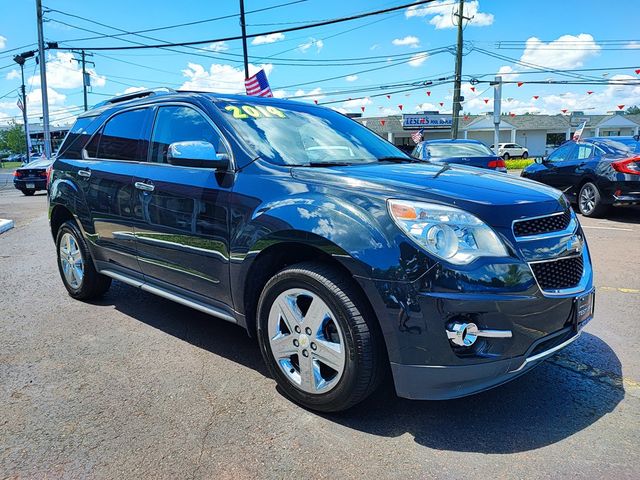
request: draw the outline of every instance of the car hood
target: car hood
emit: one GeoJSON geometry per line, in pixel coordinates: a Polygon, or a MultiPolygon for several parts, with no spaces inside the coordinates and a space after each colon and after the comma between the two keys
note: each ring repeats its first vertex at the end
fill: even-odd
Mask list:
{"type": "Polygon", "coordinates": [[[394,198],[436,202],[458,207],[470,212],[492,225],[499,226],[510,226],[512,221],[516,219],[549,214],[561,211],[565,208],[561,192],[545,185],[518,177],[486,170],[451,164],[424,163],[391,164],[385,163],[329,167],[323,168],[295,167],[291,170],[293,176],[305,181],[325,184],[359,192],[375,193],[388,198],[394,198]]]}

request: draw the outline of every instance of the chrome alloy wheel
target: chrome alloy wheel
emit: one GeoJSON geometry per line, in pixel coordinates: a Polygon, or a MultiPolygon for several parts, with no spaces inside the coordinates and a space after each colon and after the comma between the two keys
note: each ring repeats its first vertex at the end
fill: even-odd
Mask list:
{"type": "Polygon", "coordinates": [[[77,242],[74,236],[69,233],[64,233],[60,241],[59,252],[59,256],[62,269],[65,279],[69,286],[77,290],[81,287],[84,275],[84,262],[77,242]]]}
{"type": "Polygon", "coordinates": [[[580,200],[579,198],[580,206],[580,211],[587,215],[593,211],[596,205],[596,193],[595,188],[591,185],[585,185],[582,189],[580,193],[580,200]]]}
{"type": "Polygon", "coordinates": [[[317,394],[327,392],[336,386],[343,374],[346,358],[346,350],[344,336],[334,314],[323,300],[317,295],[305,289],[290,289],[281,293],[274,301],[269,312],[268,323],[269,340],[271,351],[282,372],[295,386],[308,393],[317,394]]]}

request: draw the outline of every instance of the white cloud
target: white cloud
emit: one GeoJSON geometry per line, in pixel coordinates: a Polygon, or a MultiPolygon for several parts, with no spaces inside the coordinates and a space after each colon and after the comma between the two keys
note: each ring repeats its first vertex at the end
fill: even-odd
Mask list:
{"type": "Polygon", "coordinates": [[[1,35],[0,36],[0,49],[5,48],[6,44],[6,42],[7,38],[1,35]]]}
{"type": "Polygon", "coordinates": [[[437,111],[441,110],[441,107],[440,107],[428,102],[424,102],[426,103],[419,104],[415,106],[415,111],[437,111]]]}
{"type": "Polygon", "coordinates": [[[140,91],[146,90],[148,88],[143,86],[139,86],[137,87],[129,87],[125,89],[122,93],[118,94],[119,95],[124,94],[128,94],[140,91]]]}
{"type": "Polygon", "coordinates": [[[6,76],[5,78],[8,80],[11,80],[20,78],[20,74],[18,70],[16,69],[12,69],[6,76]]]}
{"type": "Polygon", "coordinates": [[[288,95],[286,91],[284,90],[276,90],[272,91],[272,93],[275,98],[286,98],[288,95]]]}
{"type": "Polygon", "coordinates": [[[308,41],[304,43],[299,45],[298,48],[301,52],[305,52],[313,46],[315,46],[318,54],[322,49],[324,45],[324,43],[322,39],[317,39],[310,37],[308,41]]]}
{"type": "MultiPolygon", "coordinates": [[[[213,91],[223,93],[244,93],[244,69],[237,68],[227,64],[212,64],[208,70],[200,64],[192,63],[188,63],[188,67],[182,71],[183,75],[189,79],[183,83],[180,89],[202,91],[213,91]]],[[[272,70],[271,64],[257,66],[250,64],[250,73],[253,74],[262,68],[268,76],[272,70]]]]}
{"type": "Polygon", "coordinates": [[[418,67],[422,65],[429,57],[429,53],[419,53],[414,55],[413,55],[409,61],[408,64],[413,67],[418,67]]]}
{"type": "Polygon", "coordinates": [[[640,49],[640,42],[636,41],[632,41],[625,44],[624,48],[629,49],[640,49]]]}
{"type": "Polygon", "coordinates": [[[325,96],[322,92],[322,87],[317,87],[309,91],[305,91],[299,88],[294,94],[293,97],[300,97],[305,96],[305,98],[299,98],[300,101],[304,101],[311,102],[325,98],[325,96]]]}
{"type": "MultiPolygon", "coordinates": [[[[42,88],[36,88],[31,92],[27,94],[27,101],[28,107],[33,109],[40,110],[42,109],[42,88]]],[[[63,94],[58,92],[52,87],[47,88],[49,106],[63,106],[67,97],[63,94]]],[[[28,113],[31,115],[33,111],[28,113]]]]}
{"type": "Polygon", "coordinates": [[[589,58],[598,54],[601,48],[597,44],[591,35],[582,33],[576,36],[570,35],[564,35],[553,41],[548,43],[542,41],[535,37],[532,37],[527,40],[525,50],[520,59],[521,62],[533,64],[547,68],[562,69],[569,69],[583,66],[585,61],[589,58]]]}
{"type": "MultiPolygon", "coordinates": [[[[49,56],[47,63],[47,86],[59,89],[75,89],[83,86],[82,71],[80,65],[74,59],[74,54],[67,52],[56,52],[56,56],[49,56]]],[[[93,67],[86,70],[91,74],[91,85],[94,87],[103,87],[106,83],[106,77],[98,75],[93,67]]],[[[29,78],[28,83],[36,86],[40,86],[40,75],[38,74],[29,78]]]]}
{"type": "MultiPolygon", "coordinates": [[[[405,14],[406,18],[417,17],[431,17],[428,22],[436,27],[436,29],[446,29],[455,27],[453,13],[457,12],[457,1],[454,5],[450,0],[442,0],[420,6],[411,6],[406,9],[405,14]]],[[[473,18],[468,23],[468,25],[481,27],[492,25],[494,20],[494,15],[486,13],[479,12],[479,0],[465,1],[464,12],[464,16],[473,18]]]]}
{"type": "Polygon", "coordinates": [[[358,79],[358,75],[349,75],[345,77],[345,79],[346,81],[351,82],[356,81],[358,79]]]}
{"type": "Polygon", "coordinates": [[[253,39],[251,43],[253,45],[269,44],[284,40],[285,36],[283,33],[273,33],[271,34],[258,36],[253,39]]]}
{"type": "Polygon", "coordinates": [[[361,107],[365,106],[370,105],[373,103],[370,98],[366,97],[365,98],[355,99],[345,101],[342,105],[342,108],[347,109],[353,109],[357,107],[361,107]]]}
{"type": "Polygon", "coordinates": [[[413,36],[406,36],[403,38],[397,38],[392,41],[392,44],[398,46],[409,46],[413,48],[417,48],[419,45],[420,41],[417,37],[413,36]]]}
{"type": "Polygon", "coordinates": [[[212,43],[204,48],[213,52],[223,52],[228,50],[229,46],[223,41],[219,42],[216,42],[212,43]]]}
{"type": "Polygon", "coordinates": [[[370,50],[376,50],[381,46],[378,44],[374,44],[370,46],[370,50]]]}
{"type": "Polygon", "coordinates": [[[497,75],[501,76],[503,81],[511,80],[515,80],[520,75],[510,66],[503,66],[498,70],[497,75]]]}

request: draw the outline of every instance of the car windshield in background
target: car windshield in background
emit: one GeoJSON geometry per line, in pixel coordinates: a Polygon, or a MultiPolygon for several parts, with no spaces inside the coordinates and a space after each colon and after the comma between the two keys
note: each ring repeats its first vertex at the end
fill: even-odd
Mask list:
{"type": "Polygon", "coordinates": [[[443,158],[488,156],[495,154],[490,149],[483,144],[467,143],[429,143],[427,147],[431,158],[443,158]]]}
{"type": "Polygon", "coordinates": [[[638,142],[633,139],[624,139],[608,140],[599,140],[596,144],[607,155],[618,157],[623,156],[630,155],[635,152],[639,152],[638,146],[638,142]]]}
{"type": "Polygon", "coordinates": [[[411,160],[407,155],[366,128],[337,112],[323,108],[298,105],[277,106],[251,103],[229,102],[215,102],[227,119],[244,141],[254,148],[258,156],[276,164],[296,166],[330,164],[355,164],[372,163],[387,158],[404,158],[411,160]]]}

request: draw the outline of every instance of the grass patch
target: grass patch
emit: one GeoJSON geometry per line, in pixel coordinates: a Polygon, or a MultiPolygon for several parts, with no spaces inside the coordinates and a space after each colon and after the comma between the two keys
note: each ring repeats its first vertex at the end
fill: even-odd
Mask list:
{"type": "Polygon", "coordinates": [[[12,169],[20,167],[22,163],[20,162],[3,162],[2,164],[2,168],[7,169],[12,169]]]}
{"type": "Polygon", "coordinates": [[[529,158],[527,159],[510,159],[505,161],[507,169],[523,169],[534,162],[534,159],[529,158]]]}

